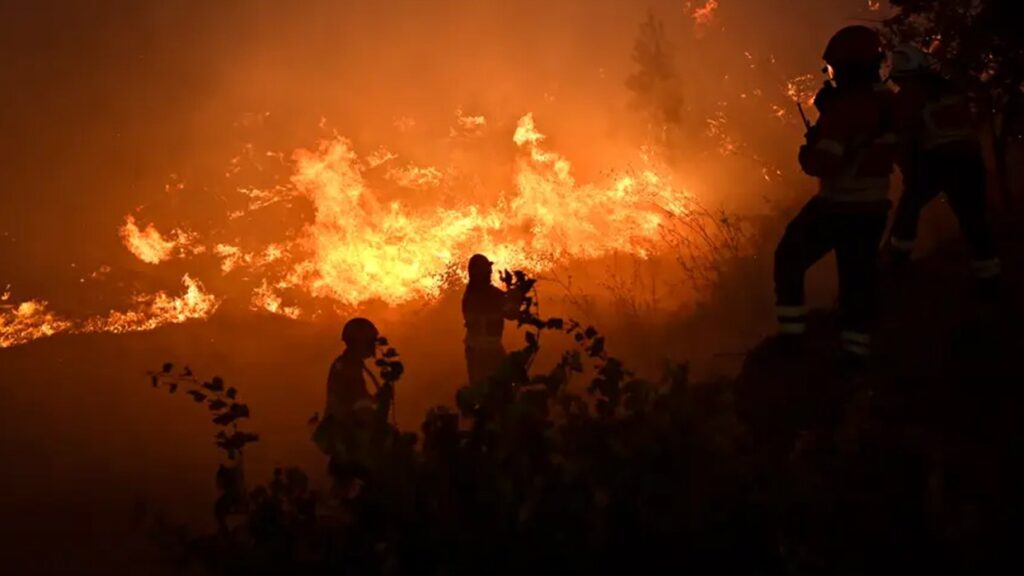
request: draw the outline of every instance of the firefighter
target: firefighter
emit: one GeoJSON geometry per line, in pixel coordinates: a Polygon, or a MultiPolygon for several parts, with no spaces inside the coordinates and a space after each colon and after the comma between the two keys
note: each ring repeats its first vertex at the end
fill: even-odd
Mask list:
{"type": "Polygon", "coordinates": [[[376,380],[365,364],[366,360],[375,356],[379,332],[372,322],[364,318],[354,318],[345,324],[341,337],[347,348],[332,363],[328,374],[326,403],[322,418],[314,434],[314,440],[325,453],[332,454],[338,450],[340,443],[344,443],[351,428],[364,425],[371,421],[374,413],[375,405],[364,376],[368,374],[376,385],[376,380]]]}
{"type": "Polygon", "coordinates": [[[862,359],[870,354],[870,326],[875,306],[875,277],[878,251],[884,232],[889,208],[888,189],[895,156],[894,95],[881,81],[880,67],[884,57],[879,36],[874,30],[863,26],[851,26],[842,29],[831,38],[823,55],[831,79],[817,95],[815,105],[820,113],[818,123],[807,132],[807,143],[800,148],[799,161],[804,172],[819,179],[818,192],[788,225],[775,253],[774,278],[780,334],[794,338],[806,332],[807,309],[805,305],[804,280],[807,269],[831,251],[836,253],[843,349],[851,358],[862,359]]]}
{"type": "Polygon", "coordinates": [[[887,250],[891,260],[896,264],[908,262],[917,235],[918,221],[923,207],[941,192],[945,193],[971,251],[973,272],[978,280],[987,281],[998,279],[1001,272],[986,213],[986,171],[979,140],[974,130],[973,119],[966,95],[934,69],[927,54],[914,45],[900,45],[892,51],[890,80],[899,88],[896,98],[901,131],[901,142],[898,161],[903,174],[904,188],[898,204],[887,250]]]}
{"type": "Polygon", "coordinates": [[[462,301],[462,311],[465,329],[465,353],[470,385],[486,384],[490,377],[500,369],[505,359],[506,355],[502,342],[502,337],[505,321],[517,318],[523,295],[515,291],[505,292],[492,284],[493,264],[484,255],[476,254],[470,258],[468,265],[469,280],[462,301]]]}

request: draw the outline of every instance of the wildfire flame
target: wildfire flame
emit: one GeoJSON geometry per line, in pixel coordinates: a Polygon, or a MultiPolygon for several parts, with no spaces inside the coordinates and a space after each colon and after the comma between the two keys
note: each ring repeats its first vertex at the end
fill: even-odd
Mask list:
{"type": "Polygon", "coordinates": [[[651,170],[618,178],[606,185],[579,185],[573,177],[569,160],[540,146],[545,138],[536,128],[532,114],[520,118],[513,139],[520,152],[516,167],[516,191],[491,208],[474,204],[429,210],[414,210],[398,201],[382,201],[368,185],[351,142],[341,137],[324,141],[315,149],[295,152],[295,170],[292,181],[297,193],[311,201],[316,215],[287,253],[307,255],[293,267],[285,284],[353,306],[377,299],[392,305],[419,299],[435,299],[441,294],[452,266],[459,266],[475,252],[484,252],[500,265],[537,271],[568,258],[593,258],[620,251],[646,255],[668,215],[684,212],[688,194],[671,186],[668,179],[651,170]]]}
{"type": "Polygon", "coordinates": [[[58,317],[47,309],[46,301],[32,300],[10,307],[6,310],[0,308],[0,348],[7,348],[66,331],[72,326],[71,322],[58,317]]]}
{"type": "MultiPolygon", "coordinates": [[[[484,253],[501,268],[518,268],[537,274],[571,262],[624,254],[641,258],[673,252],[687,238],[701,238],[707,213],[647,148],[595,181],[582,181],[568,158],[552,148],[532,116],[488,118],[459,106],[439,134],[454,152],[435,167],[404,155],[408,149],[423,151],[423,145],[410,142],[437,134],[431,122],[397,114],[390,121],[401,136],[393,149],[375,143],[361,151],[354,142],[335,133],[310,146],[290,153],[262,150],[250,143],[223,170],[227,189],[219,188],[217,198],[230,206],[223,215],[204,213],[201,222],[220,222],[196,233],[186,224],[159,224],[142,220],[141,208],[126,216],[117,231],[123,244],[139,261],[153,266],[186,259],[192,275],[224,274],[227,293],[212,295],[190,275],[183,276],[184,293],[176,297],[161,292],[135,297],[125,309],[83,319],[63,316],[38,299],[12,303],[9,289],[0,292],[0,347],[13,346],[58,333],[132,332],[211,316],[223,300],[241,292],[240,301],[252,309],[293,318],[316,318],[326,308],[347,312],[370,303],[399,304],[434,301],[462,277],[463,264],[474,253],[484,253]],[[501,154],[509,162],[495,166],[464,167],[482,152],[501,154]],[[510,136],[514,146],[495,146],[492,137],[510,136]],[[501,133],[509,120],[518,120],[510,134],[501,133]]],[[[699,145],[714,141],[723,156],[750,156],[767,182],[783,173],[754,154],[737,129],[747,121],[740,117],[733,123],[726,114],[728,101],[724,95],[717,106],[701,107],[706,128],[699,145]]],[[[719,0],[686,1],[681,17],[692,20],[696,37],[713,32],[712,27],[723,16],[719,0]]],[[[813,73],[786,80],[792,71],[775,77],[772,88],[809,107],[820,84],[813,73]]],[[[764,104],[776,122],[794,123],[793,112],[780,97],[764,104]]],[[[263,128],[270,112],[243,113],[236,125],[248,130],[263,128]]],[[[189,192],[183,180],[174,175],[164,194],[177,206],[189,192]]],[[[737,99],[761,104],[761,89],[744,86],[737,99]]],[[[111,269],[103,267],[87,277],[101,283],[111,269]]],[[[761,65],[748,49],[743,70],[761,65]]],[[[706,240],[691,244],[714,250],[706,240]]],[[[322,117],[319,128],[327,130],[327,119],[322,117]]]]}
{"type": "Polygon", "coordinates": [[[286,306],[282,297],[275,293],[272,287],[268,285],[267,281],[264,279],[259,287],[255,289],[250,304],[251,309],[257,310],[261,310],[295,319],[299,318],[301,314],[301,309],[296,306],[286,306]]]}
{"type": "Polygon", "coordinates": [[[403,187],[413,189],[426,189],[435,187],[441,184],[443,177],[442,172],[436,168],[432,167],[421,167],[413,165],[409,165],[405,167],[390,169],[387,174],[388,179],[403,187]]]}
{"type": "Polygon", "coordinates": [[[201,283],[186,274],[181,281],[186,290],[181,296],[173,297],[161,291],[151,295],[135,296],[136,308],[128,311],[112,311],[106,316],[88,319],[72,331],[85,333],[96,332],[123,333],[151,330],[169,324],[179,324],[190,320],[207,318],[215,311],[219,304],[218,299],[213,295],[206,293],[201,283]]]}
{"type": "Polygon", "coordinates": [[[181,280],[185,290],[181,296],[173,297],[162,291],[153,294],[135,296],[135,308],[125,311],[112,311],[105,315],[78,320],[63,317],[49,310],[46,301],[32,300],[0,309],[0,348],[7,348],[62,333],[78,334],[103,332],[110,333],[125,333],[151,330],[165,325],[182,323],[190,320],[207,318],[215,312],[220,303],[219,299],[205,291],[201,283],[186,274],[181,280]]]}
{"type": "MultiPolygon", "coordinates": [[[[126,247],[139,259],[151,265],[208,252],[218,260],[221,273],[255,281],[248,302],[250,308],[297,319],[305,314],[294,297],[321,299],[351,308],[375,301],[396,305],[413,301],[436,301],[472,253],[484,252],[501,267],[541,272],[565,261],[598,258],[620,252],[645,257],[655,253],[665,232],[687,214],[692,198],[641,152],[641,167],[597,183],[578,183],[570,160],[545,146],[546,137],[538,129],[531,113],[519,118],[512,137],[516,152],[511,169],[512,190],[483,200],[467,194],[445,194],[448,203],[390,199],[378,185],[420,190],[448,187],[449,171],[407,163],[386,167],[399,156],[382,148],[361,157],[351,141],[338,135],[322,140],[314,148],[297,150],[285,162],[292,172],[287,182],[266,188],[237,187],[247,207],[226,213],[227,220],[285,201],[305,199],[311,207],[312,218],[282,240],[253,248],[177,228],[164,235],[151,222],[142,228],[130,214],[118,230],[126,247]],[[383,180],[367,175],[374,170],[383,180]]],[[[84,319],[68,318],[49,310],[47,303],[34,300],[0,308],[0,347],[8,347],[60,333],[121,333],[143,331],[213,315],[222,301],[187,274],[181,279],[186,291],[176,298],[163,292],[135,297],[131,308],[84,319]]],[[[461,130],[482,129],[487,120],[458,112],[461,130]]],[[[233,179],[241,172],[232,169],[228,177],[233,179]]]]}
{"type": "Polygon", "coordinates": [[[166,237],[157,230],[154,224],[150,223],[143,229],[139,228],[133,216],[128,215],[119,231],[120,236],[125,246],[138,258],[142,261],[151,264],[158,264],[180,255],[191,253],[200,253],[203,247],[195,245],[195,234],[178,229],[174,230],[166,237]]]}

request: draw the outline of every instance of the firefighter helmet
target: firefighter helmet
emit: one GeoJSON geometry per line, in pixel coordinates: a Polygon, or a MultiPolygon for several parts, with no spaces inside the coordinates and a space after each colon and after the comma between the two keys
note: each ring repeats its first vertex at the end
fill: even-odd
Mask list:
{"type": "Polygon", "coordinates": [[[365,318],[358,317],[350,320],[344,325],[341,337],[342,341],[347,345],[351,346],[356,345],[365,345],[375,343],[379,335],[379,331],[371,321],[365,318]]]}
{"type": "Polygon", "coordinates": [[[469,276],[474,277],[479,275],[488,276],[491,274],[493,263],[485,256],[481,254],[475,254],[469,259],[468,266],[469,276]]]}
{"type": "Polygon", "coordinates": [[[931,67],[931,61],[929,55],[917,46],[910,44],[902,44],[893,49],[891,56],[891,68],[890,75],[895,78],[906,76],[928,71],[931,67]]]}
{"type": "Polygon", "coordinates": [[[831,66],[857,64],[869,64],[875,62],[881,62],[883,55],[881,39],[879,35],[874,29],[860,25],[843,27],[831,38],[823,54],[823,59],[831,66]]]}

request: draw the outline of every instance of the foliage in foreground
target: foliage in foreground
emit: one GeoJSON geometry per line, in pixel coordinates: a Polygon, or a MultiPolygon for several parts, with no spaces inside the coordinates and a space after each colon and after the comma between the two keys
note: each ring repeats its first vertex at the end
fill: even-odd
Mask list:
{"type": "MultiPolygon", "coordinates": [[[[455,406],[429,410],[417,435],[396,430],[382,409],[356,442],[351,437],[329,457],[333,485],[320,493],[300,469],[278,469],[269,483],[246,490],[239,484],[222,484],[222,501],[233,503],[227,514],[219,506],[220,532],[197,538],[169,537],[192,563],[222,574],[469,574],[532,571],[580,573],[636,572],[650,566],[704,573],[752,574],[973,573],[1004,558],[1012,515],[998,462],[969,449],[980,442],[993,450],[1020,435],[968,440],[934,421],[926,409],[908,409],[901,394],[877,394],[869,381],[837,371],[833,350],[823,349],[796,357],[793,351],[770,339],[750,354],[741,376],[734,381],[691,383],[686,366],[673,366],[657,382],[638,378],[606,350],[604,338],[594,329],[567,320],[538,318],[534,300],[526,300],[519,322],[530,329],[523,348],[512,353],[504,370],[486,386],[459,390],[455,406]],[[578,344],[550,370],[539,374],[531,367],[544,331],[569,332],[578,344]]],[[[384,383],[394,386],[403,372],[396,351],[386,349],[379,365],[384,383]]],[[[509,285],[531,282],[523,275],[506,276],[509,285]]]]}

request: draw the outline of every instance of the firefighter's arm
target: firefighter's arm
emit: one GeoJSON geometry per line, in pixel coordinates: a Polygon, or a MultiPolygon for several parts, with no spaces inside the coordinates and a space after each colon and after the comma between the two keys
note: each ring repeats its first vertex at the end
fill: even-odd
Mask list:
{"type": "Polygon", "coordinates": [[[515,288],[503,293],[502,311],[504,318],[511,320],[515,320],[519,318],[519,314],[522,303],[526,295],[525,292],[518,288],[515,288]]]}
{"type": "Polygon", "coordinates": [[[336,391],[338,390],[339,372],[338,360],[335,360],[330,366],[326,383],[326,404],[329,408],[335,400],[336,391]]]}
{"type": "Polygon", "coordinates": [[[810,176],[821,178],[827,178],[839,175],[843,167],[843,162],[846,151],[844,143],[846,134],[842,122],[842,111],[833,106],[828,108],[820,117],[818,122],[808,134],[807,143],[801,147],[798,158],[803,171],[810,176]]]}

